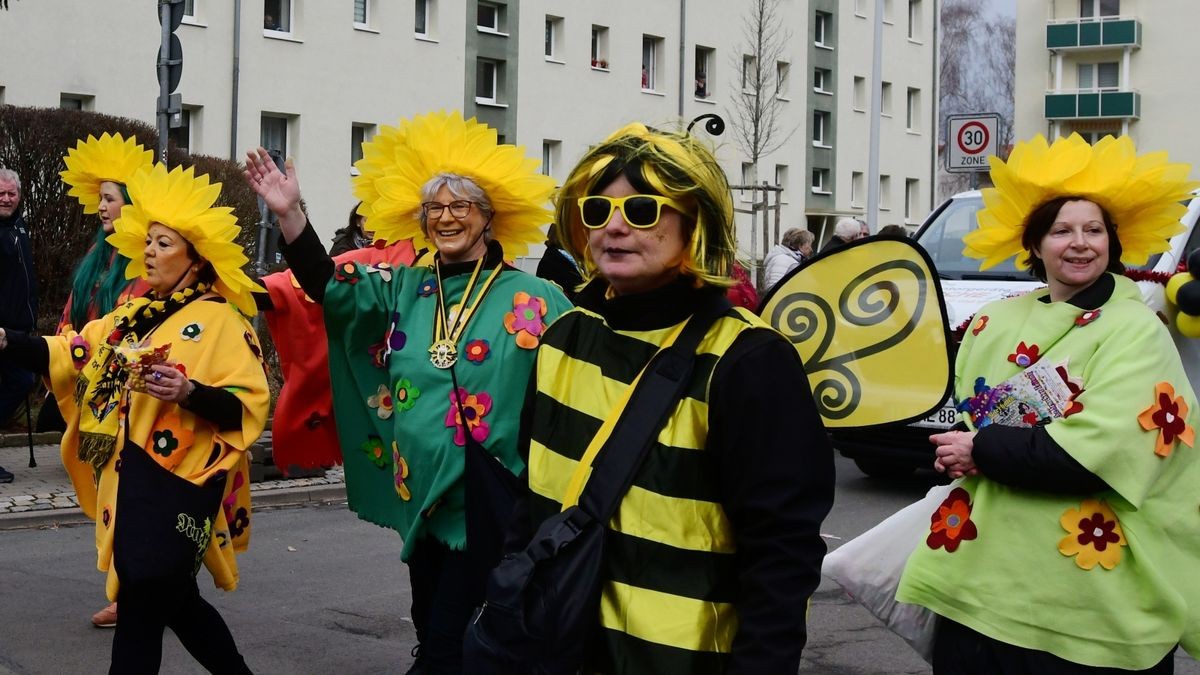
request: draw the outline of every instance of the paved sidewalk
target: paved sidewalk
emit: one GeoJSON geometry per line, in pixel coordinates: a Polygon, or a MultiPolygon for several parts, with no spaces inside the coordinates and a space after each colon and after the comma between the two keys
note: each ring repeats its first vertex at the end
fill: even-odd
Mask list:
{"type": "MultiPolygon", "coordinates": [[[[35,468],[28,468],[29,446],[0,447],[0,464],[16,476],[12,483],[0,484],[0,530],[36,527],[53,524],[69,524],[89,521],[79,508],[75,492],[61,463],[58,444],[42,444],[34,445],[35,468]]],[[[340,466],[325,471],[323,476],[268,480],[250,483],[254,506],[279,506],[345,500],[344,475],[340,466]]],[[[47,440],[35,437],[35,442],[47,440]]]]}

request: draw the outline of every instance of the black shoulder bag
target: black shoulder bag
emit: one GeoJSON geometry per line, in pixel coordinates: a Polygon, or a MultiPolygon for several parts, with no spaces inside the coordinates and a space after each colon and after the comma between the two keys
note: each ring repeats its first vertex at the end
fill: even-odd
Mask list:
{"type": "Polygon", "coordinates": [[[689,320],[674,344],[659,351],[646,367],[607,440],[595,456],[590,475],[577,504],[543,521],[524,551],[504,556],[491,575],[483,605],[476,611],[464,637],[464,671],[478,675],[523,674],[574,674],[581,668],[587,643],[598,625],[602,559],[606,526],[629,488],[650,447],[691,379],[697,345],[718,317],[731,306],[722,295],[703,305],[689,320]]]}

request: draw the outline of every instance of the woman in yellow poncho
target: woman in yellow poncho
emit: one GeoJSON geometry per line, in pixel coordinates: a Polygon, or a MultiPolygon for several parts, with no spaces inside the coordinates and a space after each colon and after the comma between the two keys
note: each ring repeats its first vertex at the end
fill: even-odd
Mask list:
{"type": "Polygon", "coordinates": [[[112,672],[156,672],[160,663],[162,629],[170,626],[193,656],[211,672],[249,672],[221,616],[199,594],[195,576],[203,561],[219,587],[233,591],[238,581],[234,552],[244,550],[250,533],[246,449],[264,429],[269,396],[256,337],[241,314],[255,311],[250,292],[257,287],[239,268],[247,260],[234,238],[239,230],[230,208],[212,208],[221,187],[187,169],[158,166],[140,172],[127,184],[133,203],[124,207],[109,242],[130,261],[126,275],[144,277],[152,291],[73,331],[46,338],[0,329],[0,357],[22,362],[48,376],[59,402],[75,402],[79,442],[76,454],[63,458],[85,511],[96,515],[97,568],[108,573],[108,598],[120,601],[121,617],[113,641],[112,672]]]}

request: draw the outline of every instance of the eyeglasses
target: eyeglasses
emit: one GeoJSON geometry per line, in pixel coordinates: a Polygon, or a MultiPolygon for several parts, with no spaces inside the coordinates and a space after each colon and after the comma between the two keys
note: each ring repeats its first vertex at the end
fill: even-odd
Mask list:
{"type": "Polygon", "coordinates": [[[421,207],[427,220],[437,220],[441,218],[444,211],[448,208],[451,215],[455,220],[460,220],[466,217],[470,212],[474,202],[466,200],[455,200],[448,204],[433,201],[422,203],[421,207]]]}
{"type": "Polygon", "coordinates": [[[684,208],[680,203],[668,197],[657,195],[634,194],[623,197],[615,197],[596,195],[579,198],[578,203],[583,226],[590,229],[599,229],[605,227],[611,218],[614,207],[619,209],[625,222],[632,227],[640,229],[652,228],[659,223],[663,204],[682,212],[684,208]]]}

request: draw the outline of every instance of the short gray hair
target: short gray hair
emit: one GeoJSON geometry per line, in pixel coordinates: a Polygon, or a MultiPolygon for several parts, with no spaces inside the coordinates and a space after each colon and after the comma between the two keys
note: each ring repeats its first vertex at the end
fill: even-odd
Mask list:
{"type": "Polygon", "coordinates": [[[860,234],[862,222],[858,218],[848,217],[838,221],[835,227],[835,235],[844,240],[850,240],[856,238],[860,234]]]}
{"type": "Polygon", "coordinates": [[[795,250],[801,249],[804,245],[813,243],[814,237],[813,233],[806,229],[798,228],[791,228],[784,233],[780,242],[786,247],[795,250]]]}
{"type": "MultiPolygon", "coordinates": [[[[455,199],[471,201],[488,222],[494,214],[494,208],[486,192],[472,178],[452,173],[438,173],[428,180],[421,188],[421,203],[433,201],[441,188],[445,187],[455,199]]],[[[428,223],[424,208],[420,208],[418,216],[422,233],[428,236],[428,223]]],[[[485,239],[491,241],[491,231],[489,227],[485,231],[485,239]]]]}
{"type": "Polygon", "coordinates": [[[18,194],[22,193],[22,188],[19,174],[13,170],[5,168],[0,168],[0,182],[12,183],[16,186],[18,194]]]}

